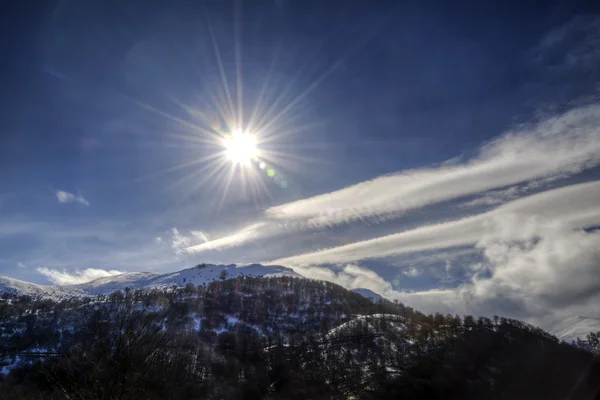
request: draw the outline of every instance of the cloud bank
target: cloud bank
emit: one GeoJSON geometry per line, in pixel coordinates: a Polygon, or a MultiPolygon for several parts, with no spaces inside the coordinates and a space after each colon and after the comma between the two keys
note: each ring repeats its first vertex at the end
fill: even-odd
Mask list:
{"type": "Polygon", "coordinates": [[[404,171],[398,174],[380,177],[329,193],[266,209],[267,216],[274,219],[304,219],[308,225],[316,228],[365,219],[376,223],[412,209],[480,193],[493,189],[540,179],[549,179],[569,176],[600,164],[600,106],[589,107],[573,110],[540,123],[532,127],[510,132],[483,147],[478,156],[468,162],[431,168],[404,171]]]}
{"type": "Polygon", "coordinates": [[[336,264],[354,262],[371,258],[382,258],[405,253],[477,244],[482,236],[490,234],[490,230],[514,240],[522,240],[545,234],[542,230],[533,231],[525,228],[518,230],[498,230],[497,220],[514,220],[516,224],[525,219],[539,220],[560,224],[570,229],[595,225],[600,223],[600,180],[561,188],[535,194],[506,204],[486,213],[449,222],[421,227],[407,231],[319,251],[274,260],[273,263],[284,265],[336,264]]]}
{"type": "Polygon", "coordinates": [[[108,277],[122,274],[123,272],[116,270],[108,270],[89,268],[82,270],[76,270],[73,272],[68,272],[65,270],[52,269],[44,267],[39,267],[37,271],[48,278],[53,284],[63,285],[78,284],[88,282],[100,278],[108,277]]]}

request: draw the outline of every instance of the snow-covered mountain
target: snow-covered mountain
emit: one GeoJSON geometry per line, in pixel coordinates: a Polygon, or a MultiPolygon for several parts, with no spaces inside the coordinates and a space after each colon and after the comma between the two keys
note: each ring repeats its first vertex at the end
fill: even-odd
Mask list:
{"type": "Polygon", "coordinates": [[[375,302],[382,300],[383,298],[382,296],[376,293],[369,289],[363,288],[355,288],[357,289],[352,289],[352,292],[359,294],[366,298],[367,298],[372,301],[375,302]]]}
{"type": "Polygon", "coordinates": [[[141,272],[129,273],[101,278],[81,284],[67,285],[41,285],[0,276],[0,293],[7,292],[52,298],[57,299],[75,296],[92,296],[111,293],[117,290],[132,289],[165,288],[176,286],[184,286],[191,282],[194,286],[205,285],[213,281],[223,278],[232,278],[244,276],[257,276],[276,277],[280,276],[303,277],[289,268],[281,266],[267,266],[259,264],[243,265],[224,265],[200,264],[195,267],[175,272],[162,274],[149,272],[141,272]]]}
{"type": "Polygon", "coordinates": [[[553,325],[549,332],[558,338],[567,342],[575,341],[578,337],[583,340],[585,339],[588,333],[600,331],[600,318],[593,318],[578,316],[567,318],[553,325]]]}

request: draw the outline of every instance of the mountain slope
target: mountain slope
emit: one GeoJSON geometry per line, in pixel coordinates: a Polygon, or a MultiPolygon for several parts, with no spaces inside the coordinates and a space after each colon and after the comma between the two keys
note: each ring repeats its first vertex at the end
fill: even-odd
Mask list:
{"type": "MultiPolygon", "coordinates": [[[[291,277],[243,277],[223,280],[219,277],[207,284],[171,290],[167,284],[199,279],[200,271],[208,267],[203,278],[215,278],[218,269],[211,266],[163,275],[141,275],[127,283],[142,282],[146,285],[167,285],[168,290],[118,292],[97,301],[77,297],[61,302],[24,296],[0,299],[0,348],[6,349],[0,357],[0,372],[9,376],[0,379],[0,397],[17,399],[70,398],[74,399],[119,398],[291,399],[457,399],[590,399],[600,388],[599,367],[592,354],[580,348],[560,342],[540,329],[509,318],[491,319],[423,314],[401,304],[384,301],[375,303],[334,283],[291,277]]],[[[125,284],[128,278],[122,278],[103,280],[90,285],[96,288],[125,284]]],[[[285,273],[289,271],[257,268],[254,272],[285,273]]],[[[242,272],[231,268],[233,275],[242,272]]]]}
{"type": "Polygon", "coordinates": [[[194,286],[207,285],[211,282],[224,278],[233,278],[245,276],[250,277],[279,277],[283,276],[296,277],[302,277],[291,269],[281,266],[265,266],[260,264],[242,265],[224,265],[200,264],[195,267],[175,272],[162,274],[149,272],[141,272],[129,273],[96,279],[86,283],[70,285],[40,285],[5,277],[0,277],[0,293],[8,292],[33,296],[39,296],[57,299],[69,297],[77,297],[103,295],[128,288],[134,290],[142,289],[180,287],[184,286],[191,282],[194,286]]]}

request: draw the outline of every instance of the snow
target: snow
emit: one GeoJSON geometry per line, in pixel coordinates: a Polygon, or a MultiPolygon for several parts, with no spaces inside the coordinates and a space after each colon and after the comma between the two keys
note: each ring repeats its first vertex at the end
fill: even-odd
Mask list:
{"type": "Polygon", "coordinates": [[[592,318],[579,316],[567,318],[555,324],[549,329],[549,333],[564,341],[568,342],[575,341],[578,337],[584,341],[588,333],[600,331],[600,318],[592,318]]]}
{"type": "Polygon", "coordinates": [[[326,335],[327,338],[330,338],[336,335],[345,329],[350,327],[358,323],[358,321],[368,321],[367,329],[371,332],[377,331],[370,322],[376,321],[381,319],[385,319],[389,327],[393,328],[397,331],[402,331],[406,329],[405,323],[401,322],[402,318],[395,314],[372,314],[368,315],[356,315],[350,320],[330,330],[326,335]]]}
{"type": "Polygon", "coordinates": [[[382,296],[377,293],[376,293],[369,289],[363,288],[358,288],[350,290],[353,292],[359,294],[364,297],[372,301],[372,302],[376,302],[382,300],[383,298],[382,296]]]}
{"type": "Polygon", "coordinates": [[[182,287],[191,282],[194,286],[207,285],[211,282],[220,280],[221,274],[225,271],[227,279],[245,276],[279,277],[283,276],[302,277],[291,269],[281,266],[265,266],[260,264],[240,265],[233,264],[225,265],[202,264],[202,267],[198,266],[176,272],[162,274],[150,272],[142,272],[128,273],[107,277],[100,278],[89,282],[73,285],[40,285],[5,277],[0,277],[0,293],[6,292],[51,298],[57,300],[63,298],[93,296],[111,293],[118,290],[133,289],[149,289],[156,288],[163,289],[175,286],[182,287]]]}

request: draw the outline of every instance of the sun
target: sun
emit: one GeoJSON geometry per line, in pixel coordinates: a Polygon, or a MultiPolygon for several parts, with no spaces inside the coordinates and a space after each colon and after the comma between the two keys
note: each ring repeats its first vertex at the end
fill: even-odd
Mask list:
{"type": "Polygon", "coordinates": [[[234,131],[234,132],[226,136],[223,141],[223,145],[225,146],[225,155],[233,164],[248,165],[252,160],[257,158],[259,154],[256,137],[255,135],[248,132],[240,131],[234,131]]]}

